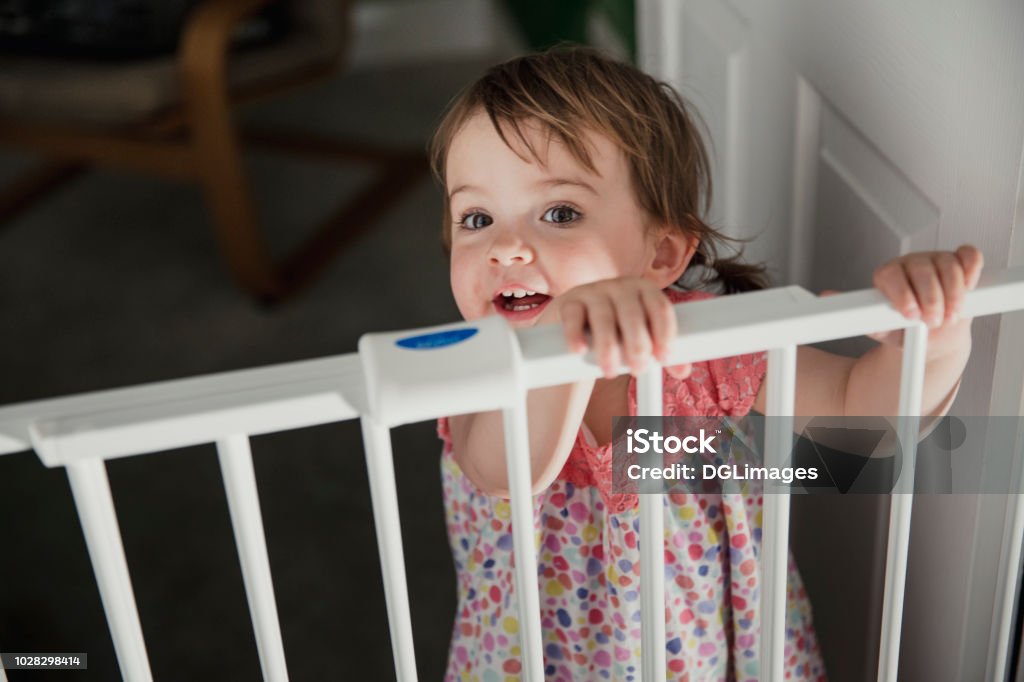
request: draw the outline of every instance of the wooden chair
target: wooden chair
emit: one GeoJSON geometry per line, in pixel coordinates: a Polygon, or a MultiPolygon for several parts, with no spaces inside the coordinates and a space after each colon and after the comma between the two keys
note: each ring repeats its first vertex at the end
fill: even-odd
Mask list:
{"type": "Polygon", "coordinates": [[[0,55],[0,145],[43,154],[47,160],[0,191],[0,223],[10,219],[50,191],[95,164],[105,164],[197,183],[202,189],[227,264],[238,285],[262,302],[277,302],[300,289],[387,206],[422,177],[427,165],[424,152],[392,149],[292,133],[238,130],[232,119],[233,107],[286,92],[335,74],[343,62],[349,40],[348,0],[294,0],[292,28],[287,37],[271,45],[231,51],[232,34],[239,23],[270,0],[206,0],[190,13],[176,56],[132,62],[75,62],[0,55]],[[381,169],[377,179],[336,212],[283,262],[273,263],[262,234],[241,155],[242,142],[315,157],[369,163],[381,169]]]}

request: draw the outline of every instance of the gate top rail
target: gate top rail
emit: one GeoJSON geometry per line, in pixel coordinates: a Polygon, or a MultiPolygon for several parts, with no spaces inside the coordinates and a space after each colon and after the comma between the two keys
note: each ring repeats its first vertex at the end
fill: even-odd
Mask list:
{"type": "MultiPolygon", "coordinates": [[[[351,419],[367,414],[365,376],[358,352],[329,357],[34,401],[0,407],[0,455],[35,449],[46,466],[61,466],[76,460],[97,457],[106,459],[212,442],[231,434],[255,435],[351,419]]],[[[679,334],[668,351],[670,365],[848,337],[908,326],[912,324],[873,288],[821,298],[795,285],[676,305],[679,334]]],[[[585,357],[569,352],[557,324],[514,331],[522,352],[525,387],[534,388],[601,376],[601,370],[585,357]]],[[[967,293],[962,312],[968,318],[1024,309],[1024,266],[984,273],[976,289],[967,293]]],[[[416,330],[420,333],[465,328],[473,324],[466,321],[416,330]]],[[[432,406],[435,418],[451,413],[443,399],[432,406]]]]}

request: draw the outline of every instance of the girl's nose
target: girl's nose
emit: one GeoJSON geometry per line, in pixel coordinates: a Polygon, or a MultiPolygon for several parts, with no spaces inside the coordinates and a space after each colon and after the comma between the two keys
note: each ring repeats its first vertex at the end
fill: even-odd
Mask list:
{"type": "Polygon", "coordinates": [[[532,247],[519,235],[511,231],[504,231],[495,237],[490,246],[488,255],[490,263],[496,265],[526,264],[533,261],[534,255],[532,247]]]}

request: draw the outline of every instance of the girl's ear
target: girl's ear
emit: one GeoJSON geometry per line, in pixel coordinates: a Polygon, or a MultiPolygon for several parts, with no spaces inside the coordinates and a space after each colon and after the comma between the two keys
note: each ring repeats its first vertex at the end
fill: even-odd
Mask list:
{"type": "Polygon", "coordinates": [[[668,287],[680,278],[696,252],[700,242],[699,236],[671,226],[667,226],[657,229],[655,240],[655,249],[653,259],[648,271],[650,278],[662,289],[668,287]]]}

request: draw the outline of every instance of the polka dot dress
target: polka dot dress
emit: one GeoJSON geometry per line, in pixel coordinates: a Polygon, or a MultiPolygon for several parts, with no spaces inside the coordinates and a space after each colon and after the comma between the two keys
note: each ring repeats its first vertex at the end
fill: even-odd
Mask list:
{"type": "MultiPolygon", "coordinates": [[[[533,497],[545,671],[547,680],[610,680],[631,682],[640,679],[639,513],[637,495],[612,493],[611,444],[598,448],[581,429],[563,471],[547,490],[533,497]]],[[[666,657],[670,679],[691,681],[755,681],[760,679],[757,629],[760,588],[758,564],[761,537],[762,497],[758,488],[717,493],[664,495],[665,529],[666,657]]],[[[453,460],[447,419],[440,419],[437,432],[445,442],[441,463],[448,533],[457,573],[458,603],[445,681],[507,682],[520,679],[521,653],[514,576],[510,502],[499,497],[482,494],[453,460]]],[[[743,417],[750,409],[767,368],[764,352],[696,363],[689,378],[678,381],[664,374],[664,415],[743,417]]],[[[810,605],[794,562],[789,558],[784,678],[788,680],[827,680],[812,625],[810,605]]],[[[665,291],[674,302],[709,298],[711,293],[665,291]]],[[[629,386],[630,415],[636,415],[636,386],[632,379],[629,386]]]]}

